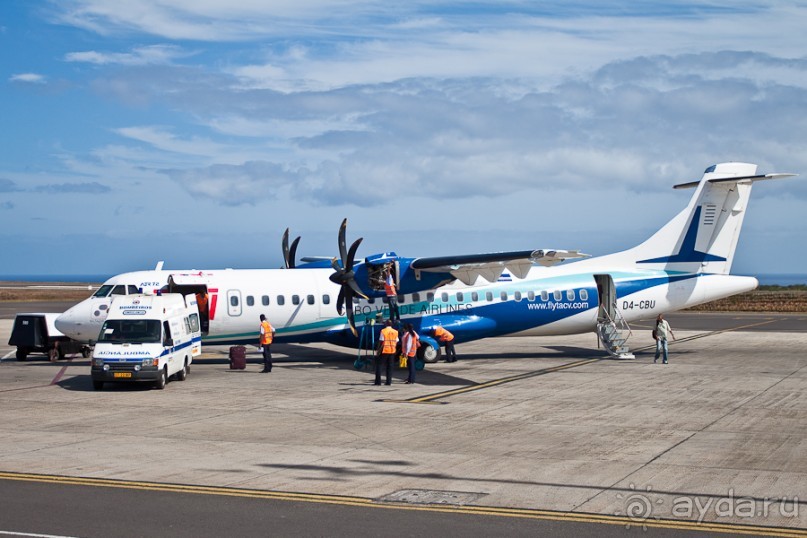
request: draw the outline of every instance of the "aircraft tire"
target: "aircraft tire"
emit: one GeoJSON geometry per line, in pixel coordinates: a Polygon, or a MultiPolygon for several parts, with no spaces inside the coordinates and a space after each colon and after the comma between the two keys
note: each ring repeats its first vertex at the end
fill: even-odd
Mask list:
{"type": "Polygon", "coordinates": [[[423,341],[423,345],[418,349],[418,358],[422,360],[424,363],[431,364],[436,363],[440,359],[441,353],[441,349],[439,346],[436,348],[423,341]]]}

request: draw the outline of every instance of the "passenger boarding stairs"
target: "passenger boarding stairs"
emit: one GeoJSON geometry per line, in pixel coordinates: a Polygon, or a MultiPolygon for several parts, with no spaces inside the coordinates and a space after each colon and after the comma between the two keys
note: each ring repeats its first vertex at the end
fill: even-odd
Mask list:
{"type": "Polygon", "coordinates": [[[632,332],[629,326],[622,316],[614,303],[610,311],[601,311],[601,316],[598,320],[597,331],[600,341],[607,352],[612,356],[619,359],[631,359],[635,358],[626,343],[632,332]]]}

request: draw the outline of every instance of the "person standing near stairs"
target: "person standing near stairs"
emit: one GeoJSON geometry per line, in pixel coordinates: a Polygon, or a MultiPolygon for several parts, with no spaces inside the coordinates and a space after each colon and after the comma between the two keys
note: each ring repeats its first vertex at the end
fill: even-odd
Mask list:
{"type": "Polygon", "coordinates": [[[668,364],[668,335],[673,337],[673,340],[676,340],[674,334],[668,322],[663,318],[663,314],[659,314],[657,317],[655,327],[653,331],[653,336],[656,341],[656,350],[654,359],[654,363],[656,363],[660,355],[663,355],[663,364],[668,364]]]}

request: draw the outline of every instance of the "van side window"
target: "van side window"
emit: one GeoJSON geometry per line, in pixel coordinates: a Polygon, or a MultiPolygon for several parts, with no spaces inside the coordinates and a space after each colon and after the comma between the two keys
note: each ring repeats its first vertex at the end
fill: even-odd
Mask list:
{"type": "Polygon", "coordinates": [[[328,294],[324,294],[322,297],[322,302],[325,306],[326,305],[330,304],[330,297],[328,294]]]}
{"type": "Polygon", "coordinates": [[[295,295],[297,294],[293,295],[292,296],[292,304],[295,305],[299,305],[300,303],[300,299],[299,295],[295,295]]]}
{"type": "Polygon", "coordinates": [[[169,340],[171,339],[171,333],[170,326],[168,321],[164,321],[163,324],[164,338],[163,342],[165,346],[169,340]]]}
{"type": "Polygon", "coordinates": [[[262,301],[262,305],[264,306],[268,306],[270,303],[270,299],[268,295],[263,295],[261,299],[262,301]]]}
{"type": "Polygon", "coordinates": [[[250,295],[249,294],[246,298],[246,302],[247,306],[254,306],[254,297],[250,295]]]}
{"type": "Polygon", "coordinates": [[[314,295],[307,295],[306,301],[307,299],[307,304],[312,305],[316,304],[315,303],[315,299],[314,295]]]}
{"type": "Polygon", "coordinates": [[[185,333],[187,334],[191,332],[189,317],[185,317],[184,320],[185,329],[185,333]]]}
{"type": "Polygon", "coordinates": [[[277,298],[277,303],[278,305],[283,306],[285,303],[285,297],[282,295],[278,295],[277,298]]]}

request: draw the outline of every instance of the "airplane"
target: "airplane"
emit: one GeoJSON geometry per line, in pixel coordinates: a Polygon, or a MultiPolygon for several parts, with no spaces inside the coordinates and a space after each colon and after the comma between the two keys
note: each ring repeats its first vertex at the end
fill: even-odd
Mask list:
{"type": "Polygon", "coordinates": [[[429,335],[436,326],[444,326],[461,342],[528,331],[533,335],[560,335],[596,332],[606,352],[617,358],[633,358],[627,344],[631,322],[690,307],[757,288],[756,278],[729,274],[753,183],[797,175],[780,173],[758,174],[756,164],[729,162],[708,167],[700,180],[674,186],[678,189],[695,188],[688,205],[647,240],[628,250],[593,258],[576,250],[540,249],[511,252],[406,259],[390,251],[356,259],[360,238],[347,247],[345,218],[338,234],[339,258],[303,258],[300,265],[295,260],[299,237],[289,247],[287,230],[283,237],[284,267],[279,269],[165,270],[161,261],[154,270],[125,273],[108,279],[94,294],[57,317],[56,328],[73,339],[92,343],[97,337],[113,295],[176,292],[209,294],[208,312],[203,315],[203,343],[218,345],[256,344],[258,337],[259,315],[264,313],[276,329],[276,343],[327,343],[356,348],[372,347],[389,312],[381,275],[390,267],[397,283],[400,321],[412,324],[421,337],[420,362],[437,362],[441,345],[429,335]]]}

